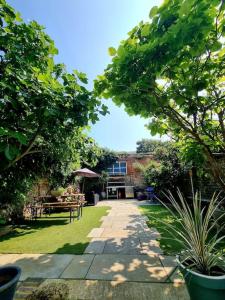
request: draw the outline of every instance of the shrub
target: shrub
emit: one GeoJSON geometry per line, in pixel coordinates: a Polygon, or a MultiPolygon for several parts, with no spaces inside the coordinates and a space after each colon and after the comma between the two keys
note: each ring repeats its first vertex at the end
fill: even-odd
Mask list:
{"type": "Polygon", "coordinates": [[[68,286],[64,283],[48,283],[50,284],[43,285],[36,290],[30,295],[25,299],[27,300],[67,300],[69,295],[69,291],[68,286]]]}
{"type": "Polygon", "coordinates": [[[165,223],[165,224],[170,232],[174,232],[177,241],[181,244],[184,249],[180,256],[181,263],[182,263],[187,267],[202,274],[218,276],[225,273],[225,259],[222,252],[219,248],[219,243],[225,239],[225,236],[221,236],[221,231],[224,226],[218,228],[219,220],[224,217],[224,213],[215,219],[214,217],[217,210],[223,200],[219,201],[219,194],[214,194],[209,203],[208,207],[204,207],[199,193],[193,194],[192,201],[191,203],[184,198],[179,189],[177,193],[178,198],[177,202],[171,192],[164,194],[172,206],[172,208],[163,202],[162,203],[171,213],[179,226],[175,226],[172,224],[165,223]]]}

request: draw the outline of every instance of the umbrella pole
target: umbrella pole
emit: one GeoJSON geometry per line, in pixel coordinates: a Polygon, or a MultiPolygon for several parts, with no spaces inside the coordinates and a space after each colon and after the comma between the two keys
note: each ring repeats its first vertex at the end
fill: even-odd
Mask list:
{"type": "Polygon", "coordinates": [[[84,189],[85,177],[83,177],[82,192],[83,195],[84,189]]]}

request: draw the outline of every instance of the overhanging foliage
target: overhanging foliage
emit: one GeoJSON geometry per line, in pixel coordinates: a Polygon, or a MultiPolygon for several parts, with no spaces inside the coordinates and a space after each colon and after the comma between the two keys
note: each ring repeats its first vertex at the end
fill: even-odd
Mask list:
{"type": "Polygon", "coordinates": [[[104,75],[99,76],[95,82],[95,90],[98,95],[105,98],[111,97],[117,105],[124,104],[128,113],[132,115],[139,115],[151,119],[149,126],[152,134],[170,134],[183,144],[195,144],[202,153],[210,167],[212,174],[221,187],[225,188],[224,172],[213,156],[213,152],[225,152],[225,97],[224,93],[225,87],[225,49],[224,45],[225,29],[224,1],[214,0],[210,1],[206,0],[175,0],[171,1],[165,0],[162,6],[152,8],[150,15],[150,22],[141,22],[129,32],[129,37],[121,42],[118,50],[110,48],[110,55],[114,57],[106,69],[104,75]]]}

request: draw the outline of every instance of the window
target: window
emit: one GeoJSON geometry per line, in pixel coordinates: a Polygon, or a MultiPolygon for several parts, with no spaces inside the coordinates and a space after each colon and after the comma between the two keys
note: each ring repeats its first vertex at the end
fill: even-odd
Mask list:
{"type": "Polygon", "coordinates": [[[127,171],[127,166],[126,162],[122,161],[123,162],[117,162],[112,165],[112,166],[107,169],[107,170],[110,176],[111,175],[126,175],[127,171]]]}

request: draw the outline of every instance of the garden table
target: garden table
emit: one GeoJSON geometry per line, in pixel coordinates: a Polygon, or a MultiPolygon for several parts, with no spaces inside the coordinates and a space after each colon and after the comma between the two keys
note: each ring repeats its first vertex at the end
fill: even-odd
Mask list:
{"type": "Polygon", "coordinates": [[[65,194],[67,195],[62,195],[59,197],[57,197],[58,202],[42,202],[47,199],[51,199],[52,197],[51,195],[39,196],[34,196],[35,202],[28,207],[30,210],[32,219],[36,219],[38,216],[38,211],[40,216],[41,217],[43,209],[48,209],[50,215],[50,213],[51,209],[56,208],[64,208],[69,209],[70,213],[70,222],[75,218],[74,214],[75,208],[77,211],[77,217],[79,220],[81,216],[82,218],[84,204],[86,203],[84,194],[65,194]]]}
{"type": "MultiPolygon", "coordinates": [[[[59,200],[62,199],[66,202],[64,203],[70,203],[75,202],[79,204],[80,204],[80,217],[82,217],[83,211],[83,207],[85,203],[86,205],[87,201],[85,201],[85,194],[65,194],[67,195],[62,195],[56,198],[59,200]],[[72,200],[71,202],[70,200],[71,198],[72,200]],[[67,200],[68,198],[69,200],[67,200]]],[[[63,203],[65,202],[60,202],[63,203]]]]}
{"type": "Polygon", "coordinates": [[[49,216],[50,214],[51,209],[56,208],[64,208],[69,209],[70,215],[70,224],[75,217],[74,214],[75,208],[77,211],[77,218],[80,219],[80,209],[81,205],[79,203],[75,202],[51,202],[49,203],[43,203],[42,208],[45,209],[49,209],[49,216]]]}

